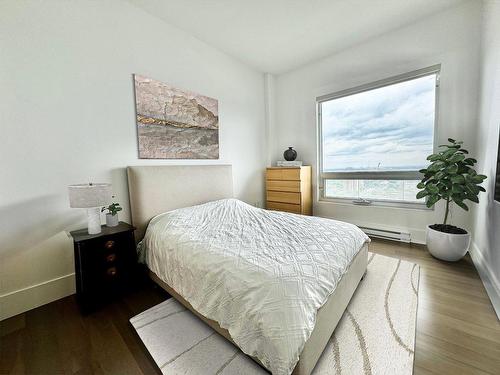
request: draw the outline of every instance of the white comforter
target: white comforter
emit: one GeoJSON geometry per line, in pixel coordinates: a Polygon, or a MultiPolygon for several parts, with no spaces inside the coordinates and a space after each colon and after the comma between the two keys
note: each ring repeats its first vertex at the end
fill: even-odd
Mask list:
{"type": "Polygon", "coordinates": [[[235,342],[246,354],[256,357],[274,374],[290,374],[297,362],[300,354],[315,325],[317,311],[327,300],[351,262],[368,238],[358,227],[344,222],[259,209],[234,199],[226,199],[164,213],[154,218],[150,223],[141,246],[142,255],[149,268],[184,298],[199,312],[208,318],[219,322],[220,326],[227,329],[235,342]]]}

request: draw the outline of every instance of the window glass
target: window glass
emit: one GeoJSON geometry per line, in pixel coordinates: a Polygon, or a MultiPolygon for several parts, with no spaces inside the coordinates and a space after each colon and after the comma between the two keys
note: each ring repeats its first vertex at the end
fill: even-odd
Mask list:
{"type": "Polygon", "coordinates": [[[436,74],[422,77],[326,101],[321,103],[323,170],[327,172],[368,171],[409,171],[422,169],[428,164],[426,158],[433,150],[436,74]]]}
{"type": "Polygon", "coordinates": [[[418,180],[345,180],[327,179],[325,182],[325,197],[338,198],[361,199],[387,201],[398,201],[405,202],[424,203],[426,199],[416,199],[417,188],[418,180]]]}
{"type": "Polygon", "coordinates": [[[426,159],[428,155],[433,154],[437,87],[439,68],[429,68],[427,73],[417,72],[401,77],[386,81],[364,86],[358,90],[348,90],[346,95],[330,95],[331,99],[319,99],[321,158],[321,175],[323,190],[322,196],[326,198],[365,199],[373,201],[388,201],[424,204],[426,199],[416,199],[419,170],[426,167],[429,163],[426,159]]]}

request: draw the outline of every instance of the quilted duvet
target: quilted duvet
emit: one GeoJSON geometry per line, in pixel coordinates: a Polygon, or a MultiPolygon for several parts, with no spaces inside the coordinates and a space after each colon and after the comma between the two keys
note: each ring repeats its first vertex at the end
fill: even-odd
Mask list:
{"type": "Polygon", "coordinates": [[[298,361],[301,352],[315,325],[317,311],[327,300],[351,262],[368,238],[359,228],[348,223],[326,219],[259,209],[235,199],[225,199],[196,206],[179,209],[162,214],[151,220],[144,238],[140,245],[141,256],[151,270],[189,302],[197,311],[229,331],[232,338],[244,353],[259,359],[273,374],[290,374],[298,361]]]}

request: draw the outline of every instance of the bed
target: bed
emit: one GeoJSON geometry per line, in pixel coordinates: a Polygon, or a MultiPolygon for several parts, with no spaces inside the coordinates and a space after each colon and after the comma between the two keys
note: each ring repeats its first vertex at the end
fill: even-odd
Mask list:
{"type": "Polygon", "coordinates": [[[259,209],[233,199],[231,166],[212,165],[208,166],[163,166],[129,167],[128,173],[132,223],[137,227],[136,235],[153,280],[213,328],[274,374],[310,374],[335,328],[366,269],[367,262],[368,238],[357,228],[347,223],[259,209]],[[287,305],[281,308],[281,298],[287,305]],[[321,236],[326,231],[329,236],[321,236]]]}

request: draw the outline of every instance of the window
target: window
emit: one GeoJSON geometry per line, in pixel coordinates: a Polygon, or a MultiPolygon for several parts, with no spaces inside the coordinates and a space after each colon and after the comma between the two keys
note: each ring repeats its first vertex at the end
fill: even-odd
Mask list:
{"type": "Polygon", "coordinates": [[[321,199],[340,199],[366,204],[399,204],[403,206],[423,206],[425,199],[416,200],[417,184],[422,176],[418,171],[428,165],[427,156],[433,152],[436,115],[437,92],[439,80],[439,65],[414,72],[318,98],[318,107],[320,166],[319,182],[321,199]]]}

